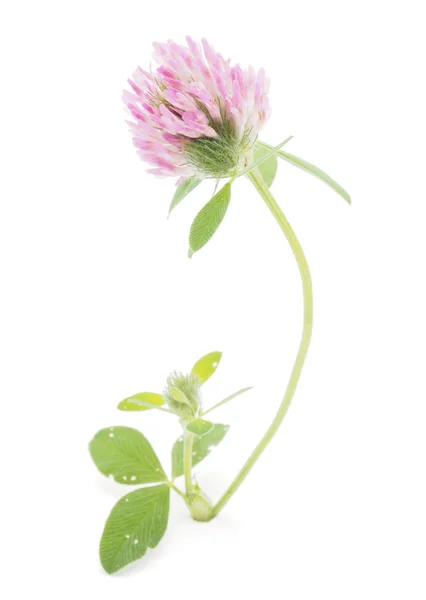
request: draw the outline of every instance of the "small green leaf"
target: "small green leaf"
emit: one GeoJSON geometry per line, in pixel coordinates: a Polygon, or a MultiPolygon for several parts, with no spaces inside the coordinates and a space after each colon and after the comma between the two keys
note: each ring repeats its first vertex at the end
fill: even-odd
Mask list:
{"type": "Polygon", "coordinates": [[[190,251],[194,252],[200,250],[211,238],[217,230],[225,215],[231,198],[231,183],[227,182],[212,198],[201,210],[196,216],[191,226],[189,240],[190,251]]]}
{"type": "Polygon", "coordinates": [[[100,557],[101,563],[106,572],[110,574],[115,572],[132,562],[142,557],[146,552],[148,548],[155,548],[162,538],[166,530],[168,522],[170,495],[170,488],[166,485],[158,485],[139,489],[128,494],[119,500],[113,508],[106,522],[100,543],[100,557]]]}
{"type": "MultiPolygon", "coordinates": [[[[258,170],[266,185],[269,187],[271,186],[275,178],[277,170],[278,163],[276,154],[272,155],[258,165],[258,170]]],[[[258,160],[268,154],[268,149],[260,144],[256,144],[254,151],[254,160],[258,160]]]]}
{"type": "MultiPolygon", "coordinates": [[[[218,445],[224,438],[229,428],[229,425],[218,424],[214,424],[212,429],[206,434],[194,439],[193,446],[193,455],[192,462],[194,466],[203,460],[210,452],[212,447],[218,445]]],[[[183,456],[184,450],[183,437],[180,437],[175,443],[172,449],[172,475],[173,479],[183,474],[183,456]]]]}
{"type": "Polygon", "coordinates": [[[201,183],[201,180],[193,176],[188,178],[179,185],[176,190],[170,205],[168,216],[176,206],[191,192],[201,183]]]}
{"type": "Polygon", "coordinates": [[[196,362],[192,369],[191,373],[198,376],[202,383],[208,380],[211,376],[216,370],[222,357],[222,352],[215,351],[205,355],[196,362]]]}
{"type": "Polygon", "coordinates": [[[106,476],[111,476],[119,483],[134,485],[138,484],[160,482],[168,480],[151,445],[142,433],[135,429],[127,427],[118,426],[100,430],[89,444],[89,450],[92,458],[99,471],[106,476]]]}
{"type": "Polygon", "coordinates": [[[184,393],[179,389],[175,387],[170,387],[169,389],[169,393],[172,398],[177,402],[183,404],[184,404],[192,408],[192,406],[189,400],[184,393]]]}
{"type": "Polygon", "coordinates": [[[118,409],[125,411],[143,411],[160,407],[164,405],[164,400],[162,395],[154,393],[148,392],[142,392],[125,399],[118,404],[118,409]]]}
{"type": "Polygon", "coordinates": [[[201,419],[195,419],[189,423],[186,427],[188,431],[198,436],[202,436],[206,434],[214,428],[214,424],[209,421],[201,419]]]}
{"type": "Polygon", "coordinates": [[[214,410],[220,406],[230,401],[241,394],[252,389],[252,387],[246,387],[234,393],[204,412],[203,415],[204,416],[210,412],[214,410]]]}

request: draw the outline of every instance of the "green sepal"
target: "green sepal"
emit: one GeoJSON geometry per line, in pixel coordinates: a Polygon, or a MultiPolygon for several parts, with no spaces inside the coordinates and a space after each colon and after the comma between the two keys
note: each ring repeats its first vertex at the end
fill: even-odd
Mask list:
{"type": "Polygon", "coordinates": [[[190,401],[187,397],[184,392],[179,389],[175,387],[170,387],[168,390],[170,395],[172,398],[174,400],[180,404],[184,404],[191,408],[192,409],[193,407],[190,401]]]}

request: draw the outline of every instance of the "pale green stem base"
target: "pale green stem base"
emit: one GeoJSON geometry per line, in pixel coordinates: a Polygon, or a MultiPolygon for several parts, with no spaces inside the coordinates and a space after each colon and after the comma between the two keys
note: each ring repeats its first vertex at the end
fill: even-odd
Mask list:
{"type": "Polygon", "coordinates": [[[276,201],[257,170],[255,169],[246,175],[256,188],[285,235],[295,256],[302,280],[304,305],[304,316],[302,337],[294,365],[290,377],[287,389],[281,404],[271,424],[261,440],[252,453],[235,479],[222,497],[212,509],[211,518],[217,515],[240,486],[257,460],[265,449],[278,430],[286,414],[296,389],[307,353],[312,333],[313,313],[313,303],[311,279],[308,265],[305,256],[298,240],[290,225],[276,201]]]}
{"type": "Polygon", "coordinates": [[[192,455],[193,447],[194,435],[184,430],[184,454],[183,458],[184,464],[185,491],[187,496],[193,493],[192,472],[192,455]]]}
{"type": "Polygon", "coordinates": [[[194,435],[187,431],[184,426],[184,453],[183,458],[184,466],[185,494],[180,494],[184,498],[193,519],[197,521],[208,521],[213,518],[212,511],[212,505],[210,500],[202,491],[196,483],[194,484],[192,476],[192,456],[194,439],[194,435]]]}

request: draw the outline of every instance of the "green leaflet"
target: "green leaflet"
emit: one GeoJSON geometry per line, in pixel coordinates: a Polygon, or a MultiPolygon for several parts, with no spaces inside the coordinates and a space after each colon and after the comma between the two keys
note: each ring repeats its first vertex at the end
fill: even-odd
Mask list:
{"type": "Polygon", "coordinates": [[[151,483],[167,481],[167,478],[157,457],[151,445],[142,433],[135,429],[127,427],[118,426],[100,430],[89,444],[89,450],[92,458],[99,471],[106,476],[112,476],[119,483],[134,485],[145,483],[151,483]]]}
{"type": "Polygon", "coordinates": [[[128,494],[119,500],[113,508],[106,522],[100,543],[100,557],[101,563],[106,572],[110,574],[115,572],[132,562],[140,558],[145,554],[147,549],[156,547],[162,538],[167,528],[169,510],[170,490],[167,485],[158,485],[150,487],[142,488],[128,494]]]}
{"type": "MultiPolygon", "coordinates": [[[[212,429],[206,434],[194,439],[193,446],[193,453],[192,464],[194,466],[203,460],[210,452],[212,446],[217,446],[224,438],[229,428],[229,425],[218,424],[214,424],[212,429]]],[[[181,436],[175,443],[172,449],[172,475],[173,479],[183,474],[184,471],[183,466],[183,437],[181,436]]]]}
{"type": "Polygon", "coordinates": [[[188,423],[186,428],[189,432],[194,434],[198,436],[202,436],[206,434],[214,428],[214,424],[209,421],[205,420],[198,418],[200,419],[195,419],[188,423]]]}
{"type": "Polygon", "coordinates": [[[250,172],[255,169],[259,169],[261,164],[267,160],[274,155],[279,154],[279,150],[293,138],[293,136],[289,136],[281,143],[277,147],[272,147],[262,142],[257,142],[257,144],[266,147],[267,151],[252,162],[244,169],[238,173],[238,177],[246,175],[250,172]]]}
{"type": "Polygon", "coordinates": [[[125,411],[143,411],[157,408],[163,406],[165,402],[162,395],[154,393],[148,392],[142,392],[125,399],[118,404],[118,409],[125,411]]]}
{"type": "Polygon", "coordinates": [[[191,226],[189,240],[190,252],[195,252],[201,249],[211,238],[217,230],[225,215],[231,198],[231,182],[227,182],[200,211],[196,216],[191,226]]]}
{"type": "Polygon", "coordinates": [[[193,176],[188,178],[179,185],[176,190],[170,205],[169,210],[168,217],[174,208],[191,192],[201,183],[201,180],[193,176]]]}
{"type": "Polygon", "coordinates": [[[216,370],[222,357],[222,352],[215,351],[205,355],[196,362],[192,369],[192,373],[198,376],[202,383],[208,380],[211,376],[216,370]]]}
{"type": "Polygon", "coordinates": [[[203,416],[214,410],[220,406],[230,401],[241,394],[253,388],[251,387],[246,387],[234,393],[207,410],[203,413],[203,416]]]}
{"type": "MultiPolygon", "coordinates": [[[[276,175],[278,164],[277,157],[275,153],[265,160],[258,165],[258,170],[264,181],[268,187],[271,187],[276,175]]],[[[268,149],[260,144],[256,144],[254,150],[254,160],[256,161],[264,157],[268,153],[268,149]]]]}
{"type": "MultiPolygon", "coordinates": [[[[284,160],[320,179],[334,190],[344,199],[351,205],[351,198],[347,191],[321,169],[299,157],[283,151],[278,151],[277,155],[284,160]]],[[[272,147],[259,141],[259,143],[264,147],[268,149],[272,147]]]]}

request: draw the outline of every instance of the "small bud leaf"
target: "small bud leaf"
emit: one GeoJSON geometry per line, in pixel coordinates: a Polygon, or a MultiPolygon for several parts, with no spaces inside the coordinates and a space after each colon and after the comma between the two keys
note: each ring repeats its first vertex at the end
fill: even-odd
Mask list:
{"type": "Polygon", "coordinates": [[[170,387],[169,389],[169,393],[172,398],[177,402],[181,404],[184,404],[188,406],[192,409],[192,407],[191,403],[184,393],[182,391],[175,387],[170,387]]]}

